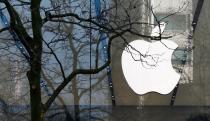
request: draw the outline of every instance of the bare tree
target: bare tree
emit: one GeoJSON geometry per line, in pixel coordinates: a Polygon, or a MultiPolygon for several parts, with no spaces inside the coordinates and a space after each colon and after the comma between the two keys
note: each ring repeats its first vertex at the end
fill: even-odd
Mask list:
{"type": "MultiPolygon", "coordinates": [[[[145,14],[151,14],[148,12],[152,10],[151,6],[147,5],[145,6],[149,9],[145,12],[141,12],[141,6],[143,5],[136,0],[131,2],[131,1],[122,0],[122,1],[115,0],[111,2],[105,1],[101,4],[108,6],[101,9],[102,22],[97,21],[98,17],[93,10],[93,1],[79,0],[65,0],[61,1],[55,0],[44,1],[38,0],[25,1],[21,0],[15,1],[2,0],[1,3],[3,11],[8,13],[10,20],[10,26],[7,28],[2,28],[0,31],[4,33],[9,30],[15,32],[24,48],[27,53],[27,56],[18,55],[28,64],[25,64],[27,78],[29,83],[30,95],[31,117],[31,121],[43,121],[47,112],[57,97],[64,107],[65,111],[68,111],[62,98],[59,94],[69,86],[73,96],[75,114],[75,120],[80,121],[79,117],[81,110],[79,109],[80,99],[83,95],[89,91],[89,87],[81,88],[78,83],[83,82],[80,80],[85,79],[87,84],[87,76],[79,79],[79,75],[83,75],[96,74],[103,71],[111,62],[111,46],[113,41],[118,37],[124,45],[128,45],[129,38],[125,37],[129,34],[136,37],[143,37],[149,39],[153,38],[148,33],[149,30],[144,31],[155,24],[147,21],[138,21],[144,19],[145,19],[145,14]],[[105,33],[108,39],[107,48],[108,57],[106,62],[103,62],[100,57],[100,50],[99,46],[101,42],[98,32],[105,33]],[[52,91],[48,98],[43,98],[40,85],[41,79],[46,80],[51,87],[50,91],[52,91]],[[91,59],[92,57],[93,62],[89,61],[89,53],[92,52],[91,59]],[[124,6],[124,3],[130,3],[130,6],[124,6]],[[59,82],[56,86],[52,84],[55,82],[59,82]],[[91,62],[92,66],[87,66],[91,62]],[[140,12],[140,15],[135,15],[140,12]],[[142,29],[143,31],[138,31],[142,29]]],[[[105,74],[93,75],[96,81],[90,86],[93,88],[97,86],[104,78],[105,74]]],[[[73,116],[72,117],[68,112],[69,120],[73,120],[73,116]]],[[[156,19],[157,23],[160,24],[160,20],[156,19]]],[[[140,53],[140,56],[145,56],[140,53]]]]}

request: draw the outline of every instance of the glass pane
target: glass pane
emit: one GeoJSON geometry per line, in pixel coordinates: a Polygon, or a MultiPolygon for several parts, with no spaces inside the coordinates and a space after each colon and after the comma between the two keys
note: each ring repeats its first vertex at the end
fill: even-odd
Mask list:
{"type": "Polygon", "coordinates": [[[173,54],[172,57],[172,63],[175,64],[180,64],[178,65],[182,64],[185,64],[186,62],[190,62],[191,60],[192,53],[191,52],[186,50],[187,49],[181,48],[177,49],[176,49],[173,54]]]}
{"type": "MultiPolygon", "coordinates": [[[[178,14],[174,15],[171,15],[159,13],[157,13],[156,16],[158,20],[168,22],[167,26],[166,26],[165,30],[181,30],[185,31],[186,29],[186,15],[176,15],[178,14]]],[[[154,18],[154,23],[157,24],[156,20],[154,18]]]]}

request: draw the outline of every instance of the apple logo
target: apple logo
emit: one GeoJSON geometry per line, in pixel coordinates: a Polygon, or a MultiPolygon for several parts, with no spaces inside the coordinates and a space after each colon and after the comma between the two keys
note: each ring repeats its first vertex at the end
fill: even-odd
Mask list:
{"type": "Polygon", "coordinates": [[[142,95],[149,92],[156,92],[162,94],[168,94],[174,89],[178,82],[180,78],[180,74],[179,74],[173,69],[171,61],[172,54],[174,50],[178,47],[178,45],[172,41],[167,39],[162,39],[162,40],[154,42],[149,42],[142,40],[135,40],[131,42],[127,45],[123,51],[121,58],[121,61],[123,73],[126,80],[131,89],[136,93],[142,95]]]}
{"type": "Polygon", "coordinates": [[[159,26],[157,25],[152,29],[151,36],[154,37],[159,37],[160,35],[161,34],[162,34],[165,28],[168,23],[163,21],[161,22],[160,22],[159,26]]]}

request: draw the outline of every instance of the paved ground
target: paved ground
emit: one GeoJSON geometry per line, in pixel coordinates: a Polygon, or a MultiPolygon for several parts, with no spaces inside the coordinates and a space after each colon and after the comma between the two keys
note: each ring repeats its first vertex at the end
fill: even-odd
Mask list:
{"type": "MultiPolygon", "coordinates": [[[[135,106],[118,106],[114,108],[113,107],[112,117],[110,121],[186,121],[190,116],[194,116],[200,114],[206,114],[210,112],[210,107],[188,106],[178,106],[174,107],[166,106],[158,106],[140,107],[140,109],[135,106]]],[[[198,121],[205,121],[203,120],[195,120],[198,121]]]]}

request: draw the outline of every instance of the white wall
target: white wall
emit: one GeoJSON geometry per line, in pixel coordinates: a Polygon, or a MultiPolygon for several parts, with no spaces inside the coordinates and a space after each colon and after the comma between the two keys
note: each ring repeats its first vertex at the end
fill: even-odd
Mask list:
{"type": "Polygon", "coordinates": [[[163,13],[168,12],[170,13],[171,12],[179,11],[181,7],[182,9],[182,13],[189,13],[192,9],[192,0],[152,0],[152,4],[155,11],[155,12],[159,12],[163,13]]]}

